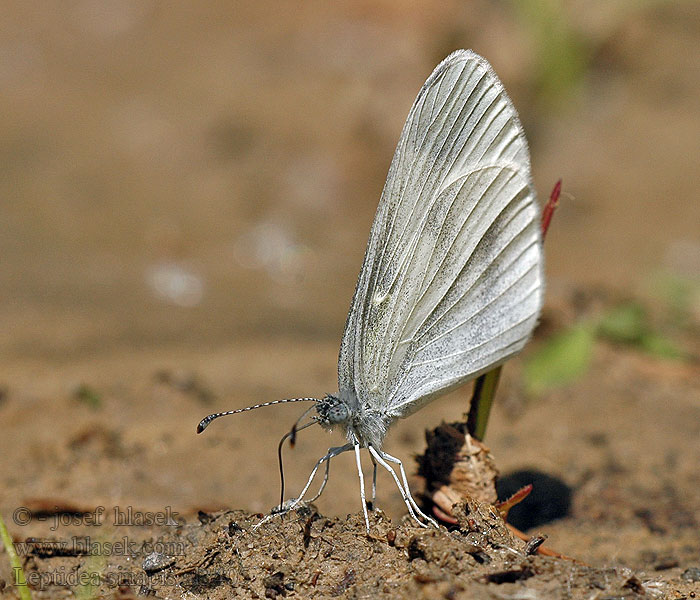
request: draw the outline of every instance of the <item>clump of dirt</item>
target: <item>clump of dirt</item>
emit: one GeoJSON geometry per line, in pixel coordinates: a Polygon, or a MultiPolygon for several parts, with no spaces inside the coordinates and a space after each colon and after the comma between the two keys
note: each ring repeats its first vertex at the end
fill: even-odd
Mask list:
{"type": "MultiPolygon", "coordinates": [[[[37,543],[24,559],[28,580],[41,590],[39,595],[60,596],[67,586],[42,578],[42,573],[75,573],[75,579],[91,583],[94,596],[125,598],[138,595],[158,598],[199,597],[215,600],[227,598],[342,597],[371,598],[645,598],[661,596],[666,589],[658,575],[617,568],[597,568],[572,559],[538,555],[537,544],[528,544],[513,536],[493,507],[471,500],[454,508],[460,525],[451,530],[420,527],[407,518],[395,525],[382,511],[371,512],[371,532],[367,534],[361,513],[344,519],[323,517],[312,504],[255,527],[261,516],[238,511],[199,514],[197,520],[152,532],[155,537],[142,541],[141,550],[132,555],[116,554],[96,565],[90,555],[89,539],[69,551],[57,552],[37,543]]],[[[692,598],[691,580],[675,588],[692,598]]]]}

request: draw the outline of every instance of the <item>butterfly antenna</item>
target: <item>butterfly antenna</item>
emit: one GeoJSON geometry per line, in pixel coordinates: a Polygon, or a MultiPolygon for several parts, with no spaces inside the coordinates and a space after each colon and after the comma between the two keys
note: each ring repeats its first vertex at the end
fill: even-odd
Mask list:
{"type": "Polygon", "coordinates": [[[278,445],[278,461],[280,473],[281,488],[280,497],[280,507],[282,507],[284,500],[285,483],[284,476],[282,455],[282,451],[284,443],[287,439],[290,439],[292,447],[295,441],[297,433],[302,430],[315,424],[316,420],[307,423],[299,428],[299,424],[308,414],[315,407],[311,407],[302,414],[292,427],[290,431],[285,434],[281,439],[278,445]]]}
{"type": "Polygon", "coordinates": [[[253,410],[258,408],[270,406],[283,403],[296,402],[318,402],[319,400],[315,398],[303,397],[305,398],[298,398],[277,400],[239,409],[228,411],[211,414],[201,420],[197,427],[197,433],[202,433],[211,422],[219,417],[236,414],[253,410]]]}

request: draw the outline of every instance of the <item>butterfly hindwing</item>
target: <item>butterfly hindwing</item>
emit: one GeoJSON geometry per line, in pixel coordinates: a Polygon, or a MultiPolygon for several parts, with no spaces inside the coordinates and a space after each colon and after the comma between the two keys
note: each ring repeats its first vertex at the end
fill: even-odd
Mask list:
{"type": "Polygon", "coordinates": [[[488,63],[473,52],[457,51],[442,62],[424,84],[410,112],[397,147],[377,211],[342,342],[339,360],[339,391],[348,401],[375,407],[394,417],[406,416],[437,395],[497,365],[521,349],[531,334],[540,310],[543,289],[541,243],[537,205],[531,180],[528,147],[515,109],[488,63]]]}

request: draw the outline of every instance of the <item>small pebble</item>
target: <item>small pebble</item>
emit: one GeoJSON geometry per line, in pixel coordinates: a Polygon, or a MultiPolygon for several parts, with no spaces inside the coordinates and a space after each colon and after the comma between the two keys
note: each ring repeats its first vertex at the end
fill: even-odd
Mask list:
{"type": "Polygon", "coordinates": [[[157,552],[153,552],[146,556],[142,564],[142,567],[145,572],[149,574],[157,572],[166,568],[173,564],[175,561],[174,557],[168,556],[162,553],[157,552]]]}
{"type": "Polygon", "coordinates": [[[684,571],[681,575],[681,579],[691,582],[700,582],[700,568],[696,567],[690,567],[684,571]]]}

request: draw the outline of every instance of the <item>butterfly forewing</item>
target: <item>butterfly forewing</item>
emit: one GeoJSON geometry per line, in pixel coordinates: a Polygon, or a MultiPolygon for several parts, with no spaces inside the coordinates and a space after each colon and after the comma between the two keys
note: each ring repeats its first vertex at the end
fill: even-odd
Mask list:
{"type": "Polygon", "coordinates": [[[443,61],[425,83],[411,109],[398,144],[375,218],[341,346],[339,361],[339,384],[341,396],[398,417],[416,410],[432,397],[495,366],[520,350],[531,334],[541,307],[542,288],[541,251],[537,206],[531,179],[527,144],[515,110],[502,85],[485,60],[469,51],[458,51],[443,61]]]}

